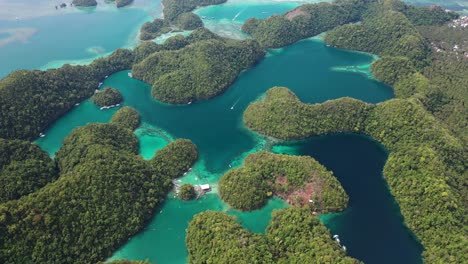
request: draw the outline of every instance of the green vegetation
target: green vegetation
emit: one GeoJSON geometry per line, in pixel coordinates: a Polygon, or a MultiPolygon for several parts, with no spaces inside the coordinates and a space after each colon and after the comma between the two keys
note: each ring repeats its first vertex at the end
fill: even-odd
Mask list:
{"type": "Polygon", "coordinates": [[[303,206],[308,208],[312,211],[323,213],[341,211],[347,206],[348,198],[345,192],[332,173],[312,158],[305,156],[291,156],[268,153],[269,152],[258,152],[248,156],[245,161],[244,167],[230,170],[221,179],[219,183],[219,189],[221,198],[227,203],[236,209],[245,210],[252,210],[260,208],[265,205],[267,201],[272,195],[276,195],[284,199],[291,204],[298,206],[303,206]]]}
{"type": "Polygon", "coordinates": [[[140,40],[151,40],[161,35],[172,31],[183,30],[192,30],[203,27],[203,22],[197,15],[191,12],[193,10],[197,7],[220,4],[225,2],[228,0],[182,0],[184,1],[176,0],[163,0],[164,10],[163,8],[164,19],[156,19],[152,22],[145,23],[140,30],[140,40]]]}
{"type": "Polygon", "coordinates": [[[401,56],[408,57],[416,66],[425,66],[427,55],[430,51],[427,43],[407,17],[402,13],[390,10],[386,10],[381,12],[372,13],[372,16],[367,16],[361,24],[350,24],[338,27],[328,32],[325,38],[325,42],[330,45],[335,47],[363,51],[384,56],[401,56]]]}
{"type": "Polygon", "coordinates": [[[91,99],[95,105],[100,106],[108,106],[118,104],[123,100],[123,97],[119,91],[115,89],[110,87],[107,87],[102,90],[95,93],[91,98],[91,99]]]}
{"type": "Polygon", "coordinates": [[[180,199],[185,200],[190,200],[195,198],[196,196],[196,194],[194,186],[190,184],[185,184],[180,187],[179,194],[180,199]]]}
{"type": "Polygon", "coordinates": [[[74,5],[78,7],[88,7],[95,6],[97,5],[97,1],[95,0],[73,0],[72,3],[74,5]]]}
{"type": "Polygon", "coordinates": [[[87,66],[75,66],[65,65],[58,69],[52,69],[45,71],[18,70],[13,72],[0,81],[0,125],[0,138],[32,139],[37,137],[45,128],[72,108],[78,103],[89,97],[93,94],[99,83],[106,76],[119,71],[131,68],[133,61],[133,52],[126,50],[119,49],[107,57],[98,59],[87,66]]]}
{"type": "Polygon", "coordinates": [[[143,40],[151,40],[163,34],[167,33],[171,31],[171,29],[166,23],[164,19],[162,19],[158,18],[151,22],[147,22],[143,24],[140,30],[140,39],[143,40]]]}
{"type": "Polygon", "coordinates": [[[250,19],[243,25],[242,30],[247,33],[252,35],[254,39],[258,41],[263,48],[279,48],[293,43],[304,38],[312,37],[340,25],[352,22],[359,21],[370,3],[374,2],[374,0],[339,0],[332,3],[305,4],[282,15],[278,15],[272,16],[264,20],[250,19]]]}
{"type": "MultiPolygon", "coordinates": [[[[140,62],[150,55],[161,51],[176,50],[197,42],[208,40],[222,39],[206,29],[200,28],[193,31],[191,35],[186,37],[178,36],[173,37],[161,45],[151,42],[144,42],[132,51],[123,49],[119,49],[107,57],[97,59],[87,66],[77,66],[65,65],[58,69],[52,69],[45,71],[39,71],[21,70],[15,71],[0,81],[0,130],[0,138],[13,139],[33,139],[39,136],[39,133],[72,108],[78,103],[92,96],[101,81],[107,76],[119,71],[131,69],[133,64],[140,62]]],[[[255,50],[251,52],[261,52],[252,41],[240,42],[232,41],[232,45],[226,44],[234,54],[236,50],[243,55],[232,60],[239,64],[238,59],[251,60],[260,56],[256,53],[251,55],[247,54],[250,47],[255,50]],[[239,46],[246,48],[244,54],[239,46]]],[[[237,63],[234,68],[241,67],[237,63]]],[[[249,65],[242,65],[243,69],[249,65]]],[[[230,67],[228,64],[221,67],[230,67]]],[[[230,60],[227,64],[232,63],[230,60]]]]}
{"type": "Polygon", "coordinates": [[[367,104],[354,99],[345,98],[330,101],[320,104],[309,105],[301,103],[293,93],[284,88],[275,88],[268,91],[264,100],[251,104],[244,113],[244,122],[249,128],[266,135],[284,139],[298,139],[325,134],[346,132],[366,134],[381,142],[391,153],[384,170],[384,175],[394,196],[399,204],[406,223],[421,241],[425,248],[424,257],[427,262],[460,263],[464,258],[464,250],[466,243],[462,230],[467,223],[466,190],[467,183],[465,163],[467,159],[465,148],[462,142],[453,136],[429,113],[425,110],[423,105],[417,98],[395,99],[375,105],[367,104]]]}
{"type": "Polygon", "coordinates": [[[195,264],[202,263],[341,263],[359,263],[359,261],[346,256],[337,243],[331,239],[331,236],[326,227],[314,216],[307,209],[291,208],[275,211],[267,229],[266,235],[254,234],[245,229],[231,217],[221,212],[205,211],[195,216],[189,224],[186,241],[189,254],[189,263],[195,264]]]}
{"type": "Polygon", "coordinates": [[[193,30],[197,28],[203,27],[203,23],[201,19],[196,15],[193,13],[189,12],[181,14],[177,19],[176,23],[179,28],[185,30],[193,30]]]}
{"type": "Polygon", "coordinates": [[[118,125],[129,129],[132,131],[136,129],[140,124],[141,119],[139,114],[134,108],[126,106],[118,110],[112,117],[110,121],[110,124],[118,125]]]}
{"type": "Polygon", "coordinates": [[[0,204],[0,263],[94,263],[107,257],[132,235],[139,231],[151,216],[156,205],[160,203],[172,186],[171,180],[183,174],[197,158],[196,148],[189,140],[177,140],[158,152],[152,160],[145,161],[137,155],[137,139],[129,129],[110,124],[91,124],[74,130],[65,140],[64,144],[57,154],[57,158],[60,170],[60,178],[35,192],[16,200],[0,204]]]}
{"type": "Polygon", "coordinates": [[[459,17],[458,13],[452,12],[446,12],[445,9],[439,6],[423,7],[417,7],[409,5],[405,5],[405,7],[402,11],[411,21],[414,25],[419,26],[444,25],[447,22],[459,17]]]}
{"type": "Polygon", "coordinates": [[[134,1],[132,0],[115,0],[116,6],[118,8],[120,8],[128,5],[132,3],[134,1]]]}
{"type": "Polygon", "coordinates": [[[179,17],[181,15],[185,13],[189,12],[193,10],[197,7],[212,5],[217,5],[226,2],[228,0],[170,0],[163,0],[162,2],[164,6],[163,14],[165,19],[171,23],[175,23],[179,17]]]}
{"type": "MultiPolygon", "coordinates": [[[[250,67],[258,61],[264,56],[264,52],[255,41],[249,40],[240,41],[217,38],[208,40],[198,41],[179,50],[171,51],[163,51],[154,53],[139,63],[135,64],[132,71],[134,77],[142,80],[153,85],[152,94],[155,98],[163,102],[175,104],[182,104],[197,100],[209,99],[225,91],[241,71],[250,67]]],[[[204,33],[192,38],[198,39],[198,37],[203,38],[208,35],[204,33]]],[[[187,38],[189,42],[192,39],[187,38]]]]}
{"type": "Polygon", "coordinates": [[[376,78],[389,85],[393,85],[402,78],[406,78],[410,75],[412,75],[417,72],[412,62],[406,57],[383,57],[371,64],[371,70],[373,74],[376,78]]]}
{"type": "Polygon", "coordinates": [[[370,52],[384,56],[372,65],[372,73],[379,79],[386,83],[394,86],[397,97],[402,98],[413,96],[419,98],[425,108],[440,120],[445,123],[450,130],[467,144],[468,138],[466,131],[468,124],[466,103],[466,84],[468,80],[468,62],[464,56],[468,51],[466,40],[468,36],[468,31],[462,27],[441,25],[459,16],[455,13],[447,12],[439,7],[414,7],[397,0],[385,0],[371,7],[362,24],[346,25],[336,28],[328,33],[325,39],[327,43],[337,47],[370,52]]]}
{"type": "Polygon", "coordinates": [[[187,232],[186,242],[189,255],[189,263],[193,264],[210,263],[228,264],[229,263],[273,263],[273,258],[272,254],[269,250],[265,237],[261,235],[252,233],[244,229],[231,217],[221,212],[205,211],[195,216],[190,223],[187,232]]]}
{"type": "Polygon", "coordinates": [[[44,152],[36,145],[29,142],[18,140],[8,140],[0,139],[0,203],[20,198],[22,196],[36,191],[50,182],[54,181],[57,177],[57,170],[55,162],[44,152]]]}

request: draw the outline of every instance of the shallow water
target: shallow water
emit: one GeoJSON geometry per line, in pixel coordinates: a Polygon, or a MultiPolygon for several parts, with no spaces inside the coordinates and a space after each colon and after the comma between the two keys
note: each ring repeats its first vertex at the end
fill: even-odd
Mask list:
{"type": "MultiPolygon", "coordinates": [[[[127,71],[116,73],[105,80],[103,86],[109,86],[119,89],[125,98],[123,104],[136,108],[141,115],[144,123],[136,132],[141,146],[140,152],[144,158],[151,158],[155,151],[163,147],[174,138],[189,138],[197,145],[200,153],[200,159],[189,174],[181,179],[181,183],[210,183],[213,187],[213,193],[193,202],[183,202],[173,198],[170,193],[168,202],[157,209],[154,217],[145,230],[133,238],[114,254],[113,258],[147,259],[160,263],[185,263],[187,255],[184,241],[187,224],[194,214],[208,209],[224,211],[237,217],[243,226],[255,232],[263,232],[271,217],[271,211],[286,206],[280,199],[271,200],[266,207],[254,212],[243,213],[230,209],[216,195],[218,178],[231,167],[240,166],[246,155],[262,149],[268,149],[272,143],[248,131],[242,124],[242,114],[248,104],[256,99],[272,86],[286,86],[295,92],[301,100],[311,103],[320,102],[345,96],[350,96],[374,103],[386,100],[393,96],[391,88],[372,79],[365,67],[375,58],[370,55],[326,47],[320,39],[309,39],[283,49],[272,51],[270,55],[250,70],[243,72],[235,83],[222,95],[211,100],[176,106],[159,103],[150,97],[151,87],[147,84],[128,77],[127,71]],[[352,70],[336,71],[336,67],[352,70]],[[360,73],[351,69],[360,68],[360,73]]],[[[59,148],[62,140],[75,127],[91,122],[107,122],[117,108],[102,111],[87,100],[57,122],[46,131],[46,137],[38,139],[37,143],[51,154],[59,148]]],[[[396,225],[401,224],[401,219],[395,219],[396,225]]]]}
{"type": "MultiPolygon", "coordinates": [[[[23,18],[29,9],[19,9],[18,14],[18,20],[10,20],[4,16],[0,16],[0,34],[8,32],[15,37],[0,35],[0,78],[5,76],[10,72],[16,69],[45,69],[59,67],[66,63],[81,64],[89,63],[94,59],[110,53],[118,48],[134,47],[138,42],[137,36],[140,27],[143,23],[161,15],[160,0],[154,0],[150,2],[136,0],[134,6],[118,9],[114,5],[102,3],[98,8],[84,11],[77,10],[73,7],[67,7],[67,10],[55,10],[54,5],[50,6],[43,2],[37,3],[31,2],[31,6],[40,9],[44,5],[53,10],[52,14],[28,18],[23,18]],[[139,2],[146,3],[139,6],[139,2]]],[[[0,10],[3,4],[0,0],[0,10]]]]}
{"type": "MultiPolygon", "coordinates": [[[[111,259],[146,259],[159,263],[186,263],[185,230],[194,214],[207,210],[224,211],[237,217],[243,226],[254,232],[263,233],[271,217],[271,211],[287,206],[281,199],[273,199],[263,208],[254,212],[242,213],[231,209],[220,200],[217,194],[217,181],[222,174],[232,167],[240,166],[247,155],[262,149],[270,149],[273,143],[247,130],[242,123],[242,114],[249,103],[259,98],[265,91],[274,86],[286,86],[296,93],[303,102],[314,103],[347,96],[374,103],[393,98],[392,89],[374,80],[369,72],[369,65],[374,58],[370,55],[326,47],[319,39],[310,39],[282,49],[270,51],[269,55],[255,67],[242,73],[236,82],[222,95],[211,100],[187,105],[172,106],[163,104],[151,99],[149,85],[128,77],[127,71],[116,73],[104,81],[104,85],[118,88],[124,96],[123,105],[133,106],[142,115],[143,125],[134,132],[140,140],[140,153],[145,160],[153,157],[154,153],[176,138],[189,138],[198,146],[200,158],[188,175],[180,179],[180,183],[210,183],[214,191],[197,201],[183,202],[169,194],[167,202],[157,208],[148,226],[117,251],[111,259]]],[[[386,158],[386,152],[375,142],[363,137],[346,135],[317,138],[297,145],[275,146],[274,151],[313,156],[334,172],[350,196],[350,208],[341,214],[322,216],[322,221],[335,233],[339,234],[350,255],[370,263],[385,263],[388,259],[396,263],[419,263],[420,245],[412,239],[411,234],[403,225],[401,215],[381,176],[382,168],[386,158]]],[[[134,9],[101,12],[95,11],[68,14],[63,17],[37,17],[37,25],[44,23],[45,28],[56,26],[57,33],[65,29],[57,27],[70,20],[81,24],[89,15],[91,20],[100,21],[103,28],[90,32],[69,31],[70,43],[60,39],[48,38],[38,33],[29,38],[25,45],[30,45],[31,52],[23,54],[14,49],[9,52],[19,58],[17,65],[23,68],[52,67],[71,60],[88,61],[83,59],[103,54],[133,42],[137,23],[143,23],[148,17],[148,11],[134,9]],[[103,41],[94,43],[88,34],[103,41]],[[118,22],[120,30],[110,30],[118,22]],[[63,53],[64,48],[70,45],[70,52],[63,53]]],[[[205,8],[196,11],[204,20],[206,26],[218,33],[233,37],[244,38],[239,30],[241,23],[250,16],[262,18],[275,13],[281,13],[303,2],[289,1],[284,2],[233,0],[224,5],[205,8]]],[[[117,108],[101,111],[88,100],[78,106],[56,122],[45,132],[46,136],[35,141],[52,156],[60,147],[63,139],[75,128],[91,122],[107,122],[117,108]]],[[[6,56],[9,66],[16,65],[12,56],[6,56]]],[[[0,64],[0,77],[8,71],[0,64]]],[[[0,61],[2,55],[7,45],[0,49],[0,61]]],[[[11,22],[0,21],[0,27],[11,22]]],[[[25,22],[24,27],[31,26],[25,22]]]]}

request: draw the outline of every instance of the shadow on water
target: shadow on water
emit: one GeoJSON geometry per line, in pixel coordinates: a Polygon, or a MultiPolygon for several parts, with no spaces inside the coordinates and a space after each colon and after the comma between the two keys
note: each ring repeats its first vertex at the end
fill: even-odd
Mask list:
{"type": "Polygon", "coordinates": [[[342,244],[346,246],[348,254],[367,263],[391,264],[396,263],[404,263],[411,264],[422,263],[421,257],[422,247],[404,224],[404,220],[397,204],[391,194],[382,173],[388,154],[385,148],[377,142],[366,136],[349,134],[340,134],[313,138],[308,140],[292,142],[273,147],[273,152],[297,155],[306,155],[314,158],[334,173],[350,197],[349,207],[342,213],[322,215],[321,219],[331,230],[333,234],[338,234],[342,244]]]}

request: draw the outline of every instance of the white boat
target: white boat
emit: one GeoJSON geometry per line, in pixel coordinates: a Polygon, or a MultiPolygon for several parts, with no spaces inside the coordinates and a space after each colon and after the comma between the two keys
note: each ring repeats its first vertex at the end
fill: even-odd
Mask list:
{"type": "Polygon", "coordinates": [[[233,110],[235,108],[233,106],[229,109],[233,110]]]}
{"type": "Polygon", "coordinates": [[[133,76],[131,72],[129,72],[128,75],[130,78],[133,78],[133,76]]]}
{"type": "Polygon", "coordinates": [[[45,134],[41,133],[38,135],[42,138],[45,137],[45,134]]]}
{"type": "Polygon", "coordinates": [[[80,104],[81,103],[76,103],[75,106],[79,106],[80,104]]]}
{"type": "Polygon", "coordinates": [[[109,77],[106,75],[105,78],[106,79],[109,77]]]}
{"type": "Polygon", "coordinates": [[[346,247],[344,246],[342,246],[342,248],[345,252],[346,251],[346,247]]]}
{"type": "Polygon", "coordinates": [[[336,239],[340,237],[336,234],[334,235],[333,236],[334,239],[336,239]]]}
{"type": "Polygon", "coordinates": [[[192,104],[192,101],[190,101],[187,103],[188,105],[192,104]]]}

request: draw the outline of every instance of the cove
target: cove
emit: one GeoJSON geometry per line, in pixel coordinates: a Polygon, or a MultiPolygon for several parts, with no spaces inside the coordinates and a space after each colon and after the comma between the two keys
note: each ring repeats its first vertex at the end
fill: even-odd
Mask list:
{"type": "Polygon", "coordinates": [[[314,158],[334,173],[350,197],[348,208],[343,213],[321,215],[320,219],[330,229],[333,234],[338,234],[342,244],[346,246],[348,254],[367,263],[406,263],[411,264],[422,263],[421,255],[423,248],[403,223],[403,219],[398,206],[391,195],[382,173],[383,168],[388,156],[387,152],[382,145],[366,136],[347,134],[339,134],[312,138],[307,140],[285,143],[273,147],[273,152],[294,155],[306,155],[314,158]]]}
{"type": "Polygon", "coordinates": [[[20,69],[44,69],[60,67],[65,63],[82,64],[89,63],[96,58],[107,55],[119,48],[135,47],[138,42],[137,37],[139,29],[144,22],[151,20],[153,16],[159,17],[161,13],[160,0],[152,0],[151,3],[146,0],[135,1],[135,3],[128,7],[117,9],[113,3],[99,3],[98,8],[86,10],[78,10],[72,7],[56,10],[53,3],[37,3],[37,1],[24,0],[23,2],[31,7],[18,11],[19,20],[5,20],[0,17],[0,68],[0,77],[4,77],[13,70],[20,69]],[[45,15],[37,17],[27,18],[31,10],[53,10],[45,15]],[[15,38],[2,44],[2,31],[15,35],[15,38]]]}
{"type": "MultiPolygon", "coordinates": [[[[224,94],[208,101],[196,102],[190,105],[171,105],[163,104],[150,97],[150,85],[128,77],[128,71],[119,72],[106,79],[103,86],[110,86],[118,89],[124,96],[123,105],[132,106],[141,114],[143,125],[135,132],[140,140],[140,153],[145,158],[151,158],[155,151],[163,147],[174,138],[189,138],[198,146],[200,159],[187,176],[179,180],[182,183],[210,183],[215,191],[197,201],[183,202],[175,198],[173,193],[168,195],[167,201],[155,210],[155,215],[144,229],[116,252],[111,259],[147,259],[159,263],[186,263],[185,230],[194,214],[207,210],[223,211],[236,216],[243,226],[254,232],[263,233],[270,219],[272,210],[287,206],[281,199],[272,199],[263,209],[243,214],[231,209],[220,200],[217,194],[217,181],[230,167],[240,166],[247,155],[262,149],[270,149],[272,142],[247,130],[242,124],[242,114],[249,103],[257,99],[267,90],[273,86],[287,86],[299,96],[301,100],[310,103],[320,102],[345,96],[350,96],[369,102],[375,103],[392,98],[392,89],[372,79],[366,70],[358,71],[334,70],[338,68],[351,69],[355,66],[365,70],[375,57],[366,54],[346,51],[328,47],[318,38],[305,40],[283,49],[271,51],[269,56],[254,67],[242,73],[237,80],[224,94]]],[[[107,122],[116,109],[101,111],[88,100],[76,107],[45,131],[46,137],[38,139],[37,143],[52,155],[60,148],[62,140],[76,127],[84,125],[89,122],[107,122]]],[[[419,245],[414,241],[401,250],[408,253],[401,253],[399,248],[400,240],[381,237],[390,248],[378,254],[375,262],[369,257],[369,263],[380,263],[384,259],[390,259],[395,253],[406,255],[420,255],[419,245]]],[[[366,247],[375,240],[364,239],[355,243],[350,242],[351,237],[358,234],[346,235],[346,232],[335,229],[337,225],[329,225],[333,233],[339,233],[344,237],[351,256],[365,259],[371,253],[365,250],[358,253],[357,248],[366,247]]],[[[382,150],[373,142],[369,141],[369,152],[364,158],[364,164],[369,164],[372,174],[366,175],[370,178],[380,173],[385,157],[378,163],[373,159],[367,160],[365,157],[377,157],[382,150]]],[[[397,216],[388,220],[410,240],[410,234],[403,224],[398,210],[384,209],[386,213],[397,216]]],[[[380,192],[386,183],[382,180],[376,182],[372,181],[366,188],[372,188],[380,192]]],[[[326,160],[319,160],[332,170],[336,170],[344,160],[337,155],[333,160],[337,167],[330,167],[326,160]]],[[[352,210],[365,217],[372,213],[361,207],[361,212],[353,203],[352,210]]],[[[385,234],[387,226],[377,225],[376,234],[385,234]]],[[[365,148],[361,145],[352,145],[350,151],[365,148]]],[[[414,263],[411,259],[402,257],[402,263],[414,263]]],[[[388,194],[384,202],[393,203],[393,198],[388,194]]],[[[354,224],[346,226],[346,230],[354,230],[354,224]]],[[[349,219],[336,218],[344,224],[349,219]]],[[[355,194],[349,192],[352,202],[355,194]]]]}

